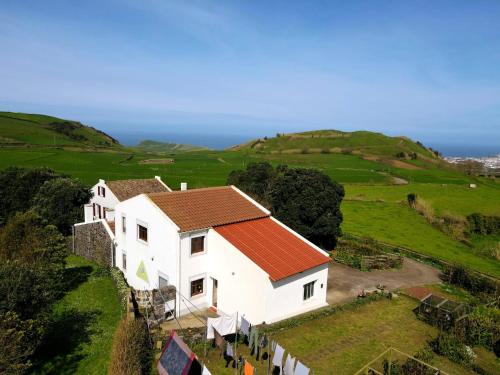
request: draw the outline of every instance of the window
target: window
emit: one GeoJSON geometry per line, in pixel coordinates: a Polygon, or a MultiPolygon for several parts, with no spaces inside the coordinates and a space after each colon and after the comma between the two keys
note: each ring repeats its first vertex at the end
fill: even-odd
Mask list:
{"type": "Polygon", "coordinates": [[[126,217],[122,215],[122,232],[125,233],[126,233],[126,217]]]}
{"type": "Polygon", "coordinates": [[[202,279],[199,279],[191,281],[191,297],[198,295],[203,294],[204,284],[204,278],[200,278],[202,279]]]}
{"type": "Polygon", "coordinates": [[[205,236],[201,236],[197,237],[191,238],[191,254],[193,254],[200,253],[204,251],[204,240],[205,236]]]}
{"type": "Polygon", "coordinates": [[[98,196],[106,197],[105,196],[105,188],[100,186],[98,186],[98,196]]]}
{"type": "Polygon", "coordinates": [[[127,269],[126,254],[124,253],[122,253],[122,267],[125,271],[127,269]]]}
{"type": "Polygon", "coordinates": [[[103,186],[101,189],[101,193],[104,198],[106,195],[106,190],[103,186]]]}
{"type": "Polygon", "coordinates": [[[310,299],[314,294],[314,287],[315,281],[308,283],[303,286],[304,290],[303,291],[303,299],[304,301],[310,299]]]}
{"type": "Polygon", "coordinates": [[[103,212],[103,218],[106,219],[106,209],[104,206],[102,210],[103,212]]]}
{"type": "Polygon", "coordinates": [[[141,241],[147,242],[148,240],[148,230],[146,227],[139,224],[137,225],[138,229],[138,239],[143,240],[141,241]]]}

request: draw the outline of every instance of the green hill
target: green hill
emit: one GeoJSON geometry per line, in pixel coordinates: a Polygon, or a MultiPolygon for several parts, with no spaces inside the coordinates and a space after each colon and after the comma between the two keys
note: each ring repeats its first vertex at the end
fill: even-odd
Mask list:
{"type": "Polygon", "coordinates": [[[135,148],[141,151],[154,153],[161,154],[173,154],[186,152],[207,150],[209,149],[204,147],[186,144],[179,144],[175,143],[161,142],[149,140],[144,140],[139,143],[135,148]]]}
{"type": "Polygon", "coordinates": [[[413,141],[406,137],[390,137],[383,134],[367,131],[344,132],[335,130],[320,130],[297,133],[282,134],[269,138],[260,138],[241,145],[233,146],[228,150],[237,151],[253,151],[259,153],[282,154],[345,154],[358,155],[367,160],[381,162],[405,169],[414,169],[431,164],[440,164],[445,162],[432,150],[427,148],[420,143],[413,141]]]}
{"type": "Polygon", "coordinates": [[[0,145],[33,145],[56,146],[70,146],[85,147],[89,146],[96,147],[121,147],[120,143],[115,139],[103,132],[92,127],[84,125],[79,122],[43,115],[6,112],[0,112],[0,145]]]}

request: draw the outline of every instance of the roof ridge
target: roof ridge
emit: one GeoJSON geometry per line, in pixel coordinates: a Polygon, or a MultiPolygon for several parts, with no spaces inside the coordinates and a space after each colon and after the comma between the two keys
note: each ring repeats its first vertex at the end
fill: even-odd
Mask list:
{"type": "MultiPolygon", "coordinates": [[[[203,188],[199,188],[184,190],[176,190],[169,192],[167,193],[171,195],[174,194],[186,194],[195,192],[206,191],[224,190],[228,189],[232,189],[232,185],[223,185],[225,186],[207,187],[203,188]]],[[[147,193],[147,195],[152,196],[158,196],[168,192],[158,192],[156,193],[147,193]]]]}
{"type": "Polygon", "coordinates": [[[128,179],[110,180],[105,180],[105,182],[106,184],[110,182],[117,182],[134,181],[141,181],[158,180],[154,178],[145,178],[143,179],[128,179]]]}

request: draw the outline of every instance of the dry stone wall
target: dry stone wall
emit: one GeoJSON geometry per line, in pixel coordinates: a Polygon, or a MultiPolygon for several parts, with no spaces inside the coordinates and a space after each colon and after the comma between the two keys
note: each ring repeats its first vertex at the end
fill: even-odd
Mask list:
{"type": "Polygon", "coordinates": [[[104,266],[112,266],[113,262],[114,244],[102,222],[98,221],[74,226],[74,252],[75,254],[86,258],[104,266]]]}

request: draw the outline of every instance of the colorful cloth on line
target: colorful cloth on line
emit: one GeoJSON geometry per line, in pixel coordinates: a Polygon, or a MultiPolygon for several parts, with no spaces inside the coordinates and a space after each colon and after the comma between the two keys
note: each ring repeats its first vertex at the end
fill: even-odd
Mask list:
{"type": "Polygon", "coordinates": [[[237,313],[235,313],[231,315],[223,315],[217,318],[207,318],[207,339],[214,339],[214,328],[223,336],[236,333],[237,313]]]}
{"type": "Polygon", "coordinates": [[[299,361],[298,360],[295,368],[294,375],[308,375],[310,370],[299,361]]]}
{"type": "Polygon", "coordinates": [[[281,368],[282,367],[282,363],[284,352],[284,348],[283,348],[278,344],[276,344],[276,348],[274,354],[272,362],[273,365],[278,366],[281,368]]]}
{"type": "Polygon", "coordinates": [[[248,321],[243,317],[242,316],[241,321],[240,329],[242,333],[248,336],[249,334],[250,326],[250,322],[248,321]]]}
{"type": "Polygon", "coordinates": [[[244,375],[253,375],[254,373],[254,367],[247,361],[246,360],[244,367],[244,375]]]}
{"type": "Polygon", "coordinates": [[[160,375],[185,375],[189,374],[190,369],[195,358],[195,355],[175,332],[173,330],[170,336],[157,363],[157,370],[160,375]]]}
{"type": "Polygon", "coordinates": [[[294,358],[290,356],[292,355],[288,354],[286,359],[284,369],[283,368],[284,375],[294,375],[295,358],[294,358]]]}

